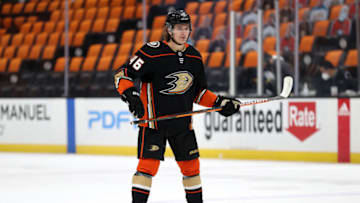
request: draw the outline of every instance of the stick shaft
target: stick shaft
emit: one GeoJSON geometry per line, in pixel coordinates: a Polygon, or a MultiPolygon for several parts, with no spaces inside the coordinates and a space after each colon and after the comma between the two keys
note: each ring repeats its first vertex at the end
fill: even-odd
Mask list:
{"type": "MultiPolygon", "coordinates": [[[[155,121],[160,121],[172,119],[177,118],[192,116],[193,115],[203,113],[220,111],[223,108],[219,107],[211,107],[213,108],[201,109],[203,110],[192,111],[175,114],[163,116],[156,118],[140,120],[132,121],[131,124],[140,124],[155,121]]],[[[247,102],[241,103],[240,105],[241,107],[265,103],[276,100],[284,99],[286,97],[279,96],[275,96],[277,97],[268,98],[266,99],[254,100],[247,102]]]]}

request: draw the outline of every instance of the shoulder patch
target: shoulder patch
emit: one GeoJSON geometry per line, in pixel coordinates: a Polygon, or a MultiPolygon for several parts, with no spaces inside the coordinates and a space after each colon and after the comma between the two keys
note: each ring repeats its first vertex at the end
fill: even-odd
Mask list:
{"type": "Polygon", "coordinates": [[[153,48],[158,48],[160,46],[160,42],[158,41],[154,41],[152,42],[148,42],[147,45],[153,48]]]}

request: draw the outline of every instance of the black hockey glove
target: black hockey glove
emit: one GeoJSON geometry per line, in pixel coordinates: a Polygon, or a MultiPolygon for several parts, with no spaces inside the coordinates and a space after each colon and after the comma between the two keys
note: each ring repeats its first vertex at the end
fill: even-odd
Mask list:
{"type": "Polygon", "coordinates": [[[144,109],[143,104],[140,98],[140,94],[139,93],[135,87],[131,87],[131,88],[126,89],[121,96],[121,99],[128,104],[129,108],[129,110],[134,116],[138,118],[142,118],[144,115],[144,109]]]}
{"type": "Polygon", "coordinates": [[[234,114],[239,111],[241,102],[239,100],[232,98],[220,96],[218,96],[215,102],[215,107],[222,107],[222,110],[219,111],[220,114],[226,117],[230,116],[234,114]]]}

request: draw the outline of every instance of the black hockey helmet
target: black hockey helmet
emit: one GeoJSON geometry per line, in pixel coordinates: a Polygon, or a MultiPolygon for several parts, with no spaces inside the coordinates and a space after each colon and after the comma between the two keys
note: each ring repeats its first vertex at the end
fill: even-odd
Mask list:
{"type": "Polygon", "coordinates": [[[192,29],[191,24],[191,20],[189,15],[183,10],[170,10],[167,16],[166,22],[165,24],[168,28],[173,29],[175,24],[184,24],[188,23],[190,28],[190,32],[192,29]]]}

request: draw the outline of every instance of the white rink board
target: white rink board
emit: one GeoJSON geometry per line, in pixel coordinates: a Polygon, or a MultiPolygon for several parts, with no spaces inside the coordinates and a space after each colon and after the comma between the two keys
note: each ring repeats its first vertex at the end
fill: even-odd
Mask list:
{"type": "Polygon", "coordinates": [[[112,146],[136,146],[137,140],[138,128],[129,124],[134,119],[129,112],[127,104],[123,102],[119,97],[115,99],[75,99],[75,115],[76,137],[76,143],[78,146],[85,145],[112,146]]]}
{"type": "MultiPolygon", "coordinates": [[[[194,127],[196,131],[198,143],[201,148],[220,149],[268,150],[287,151],[335,152],[337,152],[337,99],[289,99],[287,100],[277,101],[261,104],[245,107],[241,109],[241,113],[233,116],[228,122],[229,129],[215,129],[219,120],[224,123],[225,117],[220,117],[218,113],[211,113],[194,116],[194,127]],[[313,119],[311,123],[313,128],[319,129],[310,136],[302,141],[288,131],[289,125],[289,103],[296,103],[291,105],[291,109],[295,112],[294,108],[304,102],[308,105],[313,105],[315,109],[312,115],[313,119]],[[271,114],[269,121],[268,128],[260,115],[262,110],[264,115],[271,114]],[[235,128],[236,123],[240,126],[237,131],[235,128]],[[259,127],[264,128],[262,132],[259,131],[259,127]],[[249,117],[251,125],[249,128],[249,117]],[[245,118],[246,110],[248,114],[245,118]],[[241,116],[241,125],[239,120],[241,116]],[[247,121],[246,125],[244,119],[247,121]]],[[[300,123],[301,108],[298,108],[297,114],[291,114],[292,125],[294,128],[294,118],[297,118],[296,122],[300,123]]],[[[298,130],[304,129],[304,125],[298,124],[298,130]]],[[[308,110],[307,115],[302,117],[311,120],[308,110]]],[[[303,110],[302,115],[305,114],[303,110]]]]}
{"type": "Polygon", "coordinates": [[[350,138],[350,144],[351,142],[350,148],[352,153],[360,153],[360,99],[351,99],[350,102],[350,108],[351,114],[350,121],[351,125],[350,138]]]}
{"type": "Polygon", "coordinates": [[[0,144],[57,144],[65,145],[67,142],[67,117],[66,99],[0,99],[0,144]]]}

